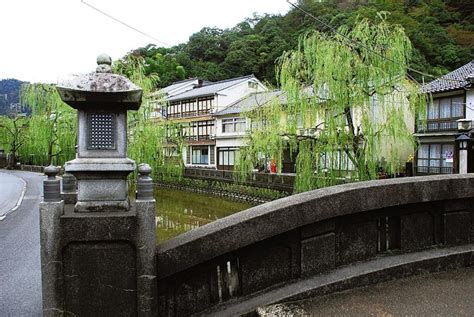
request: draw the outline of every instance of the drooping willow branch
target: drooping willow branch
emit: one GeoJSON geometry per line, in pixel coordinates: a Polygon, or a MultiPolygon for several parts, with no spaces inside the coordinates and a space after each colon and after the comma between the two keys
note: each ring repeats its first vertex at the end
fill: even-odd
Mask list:
{"type": "Polygon", "coordinates": [[[405,158],[414,152],[414,141],[411,122],[426,112],[427,97],[420,93],[417,85],[405,78],[412,50],[410,41],[400,26],[388,24],[385,14],[378,14],[378,23],[372,23],[365,19],[358,21],[354,28],[341,27],[338,32],[344,36],[313,33],[303,35],[296,50],[284,53],[279,59],[276,68],[277,78],[286,100],[275,99],[261,106],[257,103],[257,109],[246,113],[256,125],[248,135],[248,146],[241,150],[238,167],[242,175],[247,176],[258,161],[271,159],[277,161],[277,167],[281,172],[283,157],[294,156],[296,171],[296,192],[338,183],[340,178],[358,180],[376,178],[380,167],[393,174],[400,171],[405,158]],[[360,47],[353,43],[364,43],[360,47]],[[300,131],[312,131],[307,134],[300,131]]]}

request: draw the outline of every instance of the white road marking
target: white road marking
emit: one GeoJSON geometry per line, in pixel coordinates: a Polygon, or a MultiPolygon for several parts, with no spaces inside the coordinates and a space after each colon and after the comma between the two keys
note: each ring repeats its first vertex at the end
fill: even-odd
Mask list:
{"type": "Polygon", "coordinates": [[[0,216],[0,221],[3,221],[6,217],[6,216],[10,214],[19,208],[23,200],[26,190],[26,183],[22,178],[17,175],[13,175],[19,178],[23,183],[23,187],[22,192],[15,206],[4,214],[3,216],[0,216]]]}

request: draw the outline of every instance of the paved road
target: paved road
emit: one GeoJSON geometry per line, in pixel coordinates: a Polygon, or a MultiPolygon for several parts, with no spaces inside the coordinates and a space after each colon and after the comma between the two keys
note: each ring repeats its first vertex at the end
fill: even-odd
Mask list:
{"type": "Polygon", "coordinates": [[[276,316],[474,316],[474,267],[444,272],[426,274],[355,289],[302,301],[267,307],[263,309],[268,314],[261,314],[269,317],[271,312],[276,316]]]}
{"type": "Polygon", "coordinates": [[[25,186],[25,182],[14,174],[4,171],[0,170],[0,221],[4,219],[8,213],[12,211],[17,205],[21,200],[23,192],[25,186]]]}
{"type": "MultiPolygon", "coordinates": [[[[26,191],[21,204],[19,208],[7,216],[0,224],[0,316],[41,316],[41,277],[39,231],[39,204],[42,194],[42,186],[43,174],[17,171],[0,171],[0,189],[4,189],[19,183],[23,186],[22,182],[18,177],[26,182],[26,191]]],[[[5,199],[4,192],[0,191],[1,200],[5,199]]],[[[15,205],[18,197],[14,197],[15,205]]]]}

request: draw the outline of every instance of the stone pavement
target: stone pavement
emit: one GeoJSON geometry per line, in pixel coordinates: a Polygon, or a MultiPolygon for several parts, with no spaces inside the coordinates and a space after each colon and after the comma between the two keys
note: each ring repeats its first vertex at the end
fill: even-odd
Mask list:
{"type": "MultiPolygon", "coordinates": [[[[39,205],[42,195],[42,186],[43,174],[18,171],[2,171],[0,173],[0,183],[17,182],[23,183],[16,178],[21,178],[26,184],[26,192],[18,209],[6,216],[4,220],[0,222],[0,316],[41,316],[42,299],[41,294],[41,276],[39,230],[39,205]]],[[[9,185],[5,185],[0,188],[9,191],[9,185]]],[[[16,205],[18,197],[11,194],[16,205]]],[[[4,200],[3,191],[0,195],[4,200]]]]}
{"type": "Polygon", "coordinates": [[[5,170],[0,170],[0,221],[6,218],[7,214],[15,210],[21,202],[25,187],[25,182],[21,178],[10,172],[5,170]]]}
{"type": "Polygon", "coordinates": [[[420,275],[403,279],[386,282],[370,286],[354,289],[301,301],[271,306],[260,309],[260,316],[474,316],[474,266],[451,271],[420,275]]]}

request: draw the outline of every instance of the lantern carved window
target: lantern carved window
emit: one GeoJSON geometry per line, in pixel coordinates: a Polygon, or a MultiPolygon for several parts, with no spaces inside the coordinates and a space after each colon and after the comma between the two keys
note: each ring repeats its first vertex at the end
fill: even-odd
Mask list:
{"type": "Polygon", "coordinates": [[[89,129],[88,148],[90,150],[111,150],[115,149],[115,114],[101,114],[93,113],[88,115],[88,125],[89,129]]]}

